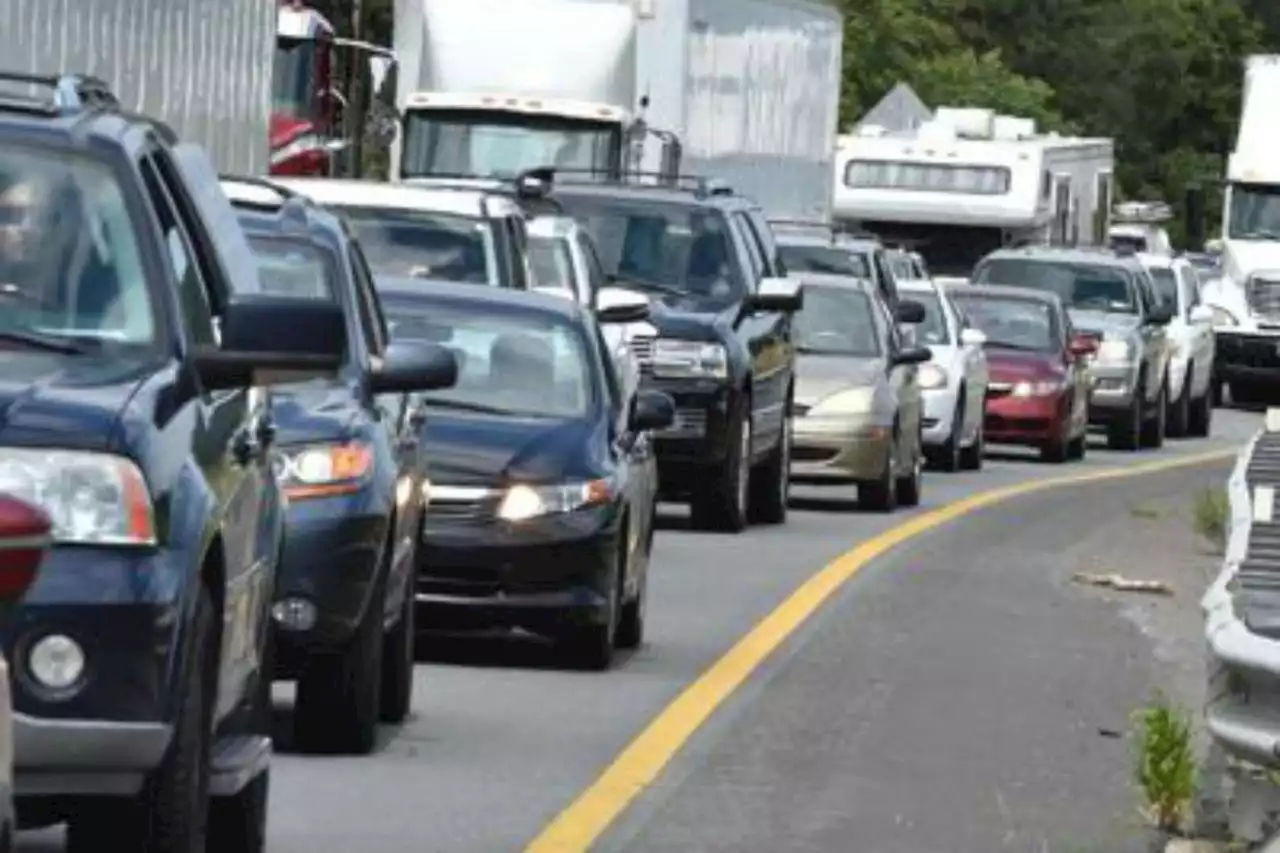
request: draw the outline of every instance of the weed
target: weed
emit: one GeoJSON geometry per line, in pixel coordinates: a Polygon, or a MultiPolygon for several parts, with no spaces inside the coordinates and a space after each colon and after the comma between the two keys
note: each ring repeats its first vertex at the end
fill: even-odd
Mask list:
{"type": "Polygon", "coordinates": [[[1225,551],[1229,526],[1230,509],[1229,500],[1225,490],[1218,488],[1205,488],[1195,495],[1192,509],[1195,532],[1204,538],[1219,552],[1225,551]]]}
{"type": "Polygon", "coordinates": [[[1158,829],[1170,833],[1182,833],[1189,817],[1196,787],[1196,766],[1192,741],[1192,719],[1188,713],[1171,705],[1161,694],[1156,694],[1148,705],[1136,712],[1135,717],[1139,729],[1135,752],[1135,776],[1145,801],[1143,810],[1158,829]]]}
{"type": "Polygon", "coordinates": [[[1160,518],[1160,511],[1153,507],[1141,505],[1137,505],[1130,508],[1130,516],[1136,519],[1152,520],[1160,518]]]}

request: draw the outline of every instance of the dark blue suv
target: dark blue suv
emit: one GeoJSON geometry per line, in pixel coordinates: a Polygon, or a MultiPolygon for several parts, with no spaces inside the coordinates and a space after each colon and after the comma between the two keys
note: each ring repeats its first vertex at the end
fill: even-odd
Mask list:
{"type": "Polygon", "coordinates": [[[3,629],[15,707],[15,782],[19,820],[27,826],[67,821],[69,849],[192,853],[207,848],[244,853],[264,846],[270,751],[269,613],[284,524],[283,499],[273,473],[273,433],[268,382],[330,376],[341,367],[347,333],[344,314],[335,303],[263,294],[250,251],[206,155],[158,122],[124,113],[104,83],[86,77],[34,78],[0,73],[0,489],[39,505],[53,521],[54,545],[27,596],[3,629]]]}
{"type": "Polygon", "coordinates": [[[295,743],[307,751],[368,753],[374,747],[377,721],[401,723],[410,711],[414,661],[413,567],[423,524],[425,467],[418,441],[424,411],[409,394],[450,387],[457,377],[454,357],[445,347],[405,342],[392,344],[362,251],[343,221],[301,196],[263,180],[227,177],[222,180],[258,261],[261,286],[270,293],[339,303],[346,313],[348,348],[341,373],[331,380],[297,385],[275,391],[272,410],[281,454],[278,478],[289,500],[284,557],[277,581],[274,615],[277,634],[276,676],[298,680],[294,719],[295,743]]]}

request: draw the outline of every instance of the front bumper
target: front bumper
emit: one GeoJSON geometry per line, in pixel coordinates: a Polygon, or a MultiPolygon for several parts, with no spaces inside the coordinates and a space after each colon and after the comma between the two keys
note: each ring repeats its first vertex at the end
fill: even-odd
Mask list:
{"type": "Polygon", "coordinates": [[[841,482],[875,480],[883,474],[892,444],[892,427],[878,422],[870,415],[839,417],[805,415],[794,419],[793,426],[791,477],[794,481],[841,482]]]}
{"type": "Polygon", "coordinates": [[[1039,446],[1059,436],[1062,429],[1062,395],[1018,397],[1000,392],[988,397],[985,409],[984,432],[986,440],[997,443],[1039,446]]]}
{"type": "Polygon", "coordinates": [[[456,630],[518,627],[541,633],[553,633],[573,625],[601,623],[607,619],[616,577],[621,515],[619,506],[612,505],[539,518],[518,524],[502,521],[487,513],[468,518],[443,518],[428,512],[426,529],[417,564],[415,601],[427,615],[420,624],[431,629],[456,630]]]}
{"type": "Polygon", "coordinates": [[[922,440],[926,447],[939,447],[946,444],[952,434],[958,400],[958,390],[950,388],[921,390],[923,407],[922,440]]]}
{"type": "Polygon", "coordinates": [[[679,498],[689,491],[702,476],[707,468],[722,464],[730,449],[729,429],[730,415],[739,407],[738,392],[721,380],[693,379],[655,379],[646,375],[641,384],[642,390],[655,390],[669,394],[675,405],[675,420],[670,427],[653,433],[654,449],[659,471],[659,480],[664,498],[679,498]]]}
{"type": "Polygon", "coordinates": [[[1216,346],[1214,372],[1216,378],[1227,382],[1236,381],[1250,381],[1280,383],[1280,334],[1248,333],[1221,329],[1216,332],[1216,346]]]}
{"type": "Polygon", "coordinates": [[[1093,382],[1089,399],[1089,416],[1091,422],[1106,421],[1117,413],[1126,412],[1132,407],[1137,389],[1139,370],[1137,364],[1103,364],[1095,362],[1089,366],[1093,382]]]}

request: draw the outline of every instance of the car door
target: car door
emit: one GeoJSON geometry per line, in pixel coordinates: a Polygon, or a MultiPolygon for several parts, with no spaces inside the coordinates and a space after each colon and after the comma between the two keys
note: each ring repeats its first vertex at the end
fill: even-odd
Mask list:
{"type": "Polygon", "coordinates": [[[1160,303],[1155,287],[1145,271],[1134,274],[1134,284],[1141,317],[1139,331],[1143,342],[1144,362],[1148,367],[1148,375],[1153,380],[1148,383],[1147,392],[1148,400],[1153,401],[1157,399],[1167,370],[1168,354],[1168,337],[1165,327],[1154,323],[1151,319],[1152,314],[1160,303]]]}
{"type": "MultiPolygon", "coordinates": [[[[275,530],[269,526],[279,515],[267,511],[264,501],[272,477],[270,448],[272,435],[268,394],[262,387],[200,393],[194,403],[194,422],[190,427],[191,452],[211,492],[216,523],[221,538],[227,586],[223,600],[223,624],[217,717],[230,713],[245,682],[258,667],[256,637],[266,627],[259,624],[272,591],[265,582],[275,562],[275,530]]],[[[138,164],[167,245],[170,268],[182,300],[188,345],[216,343],[217,330],[203,312],[219,310],[232,290],[178,168],[165,148],[158,143],[143,154],[138,164]]],[[[176,440],[182,419],[176,419],[162,429],[176,440]]]]}
{"type": "Polygon", "coordinates": [[[1088,357],[1074,354],[1070,349],[1070,342],[1076,338],[1077,334],[1067,311],[1060,309],[1060,325],[1062,329],[1062,344],[1069,385],[1073,388],[1072,399],[1071,423],[1073,430],[1087,429],[1088,415],[1088,403],[1092,384],[1088,357]]]}
{"type": "Polygon", "coordinates": [[[886,380],[898,405],[898,421],[901,426],[897,457],[905,465],[911,460],[919,442],[923,413],[922,394],[917,380],[918,368],[915,364],[895,364],[895,356],[910,345],[901,333],[901,329],[889,308],[881,298],[872,296],[879,334],[885,346],[887,362],[886,380]]]}
{"type": "Polygon", "coordinates": [[[974,428],[981,423],[985,413],[985,400],[988,381],[988,368],[985,350],[980,346],[960,342],[960,335],[969,325],[965,316],[945,292],[939,289],[939,299],[954,331],[953,339],[962,353],[965,386],[968,390],[963,416],[965,428],[974,428]]]}
{"type": "Polygon", "coordinates": [[[1193,368],[1191,383],[1192,393],[1198,396],[1207,388],[1210,382],[1215,351],[1215,342],[1212,324],[1207,322],[1197,323],[1191,322],[1190,313],[1201,304],[1198,278],[1194,268],[1189,262],[1180,262],[1177,267],[1180,294],[1181,312],[1189,329],[1188,336],[1193,368]]]}
{"type": "MultiPolygon", "coordinates": [[[[752,396],[753,408],[752,431],[752,451],[753,457],[774,446],[782,433],[791,384],[790,316],[782,312],[759,312],[746,317],[739,323],[739,333],[745,337],[752,361],[752,396]]],[[[765,274],[765,260],[758,244],[752,235],[745,210],[734,210],[726,213],[735,254],[748,290],[755,291],[765,274]]]]}

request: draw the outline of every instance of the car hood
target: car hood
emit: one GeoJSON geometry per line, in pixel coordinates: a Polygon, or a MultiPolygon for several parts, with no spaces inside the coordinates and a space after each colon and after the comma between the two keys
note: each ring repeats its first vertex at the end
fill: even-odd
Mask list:
{"type": "Polygon", "coordinates": [[[657,331],[659,335],[665,337],[704,341],[718,341],[724,336],[721,327],[726,328],[732,324],[737,310],[737,304],[727,304],[723,298],[709,298],[691,294],[659,294],[643,291],[643,295],[650,300],[651,311],[648,321],[657,331]]]}
{"type": "Polygon", "coordinates": [[[133,359],[98,358],[75,355],[3,351],[0,355],[0,445],[50,446],[87,450],[119,450],[123,439],[121,420],[126,405],[148,373],[145,362],[133,359]]]}
{"type": "Polygon", "coordinates": [[[594,440],[593,431],[600,428],[585,419],[563,420],[532,417],[517,417],[457,412],[431,407],[428,411],[424,446],[430,481],[436,484],[454,486],[501,486],[514,481],[550,483],[592,479],[600,476],[601,463],[594,448],[602,444],[594,440]]]}
{"type": "Polygon", "coordinates": [[[1141,321],[1137,315],[1123,314],[1073,308],[1068,311],[1070,318],[1077,331],[1110,337],[1124,337],[1139,327],[1141,321]]]}
{"type": "Polygon", "coordinates": [[[996,382],[1009,382],[1028,381],[1060,376],[1062,372],[1056,364],[1053,354],[990,348],[986,351],[990,380],[996,382]]]}
{"type": "Polygon", "coordinates": [[[277,432],[277,443],[282,446],[321,442],[338,442],[346,440],[351,436],[359,410],[353,390],[349,386],[324,380],[280,387],[272,391],[272,416],[277,432]]]}
{"type": "Polygon", "coordinates": [[[885,377],[886,365],[882,358],[867,358],[847,356],[803,354],[797,357],[797,374],[795,392],[795,402],[803,406],[813,406],[821,400],[839,391],[852,388],[873,387],[885,377]]]}

